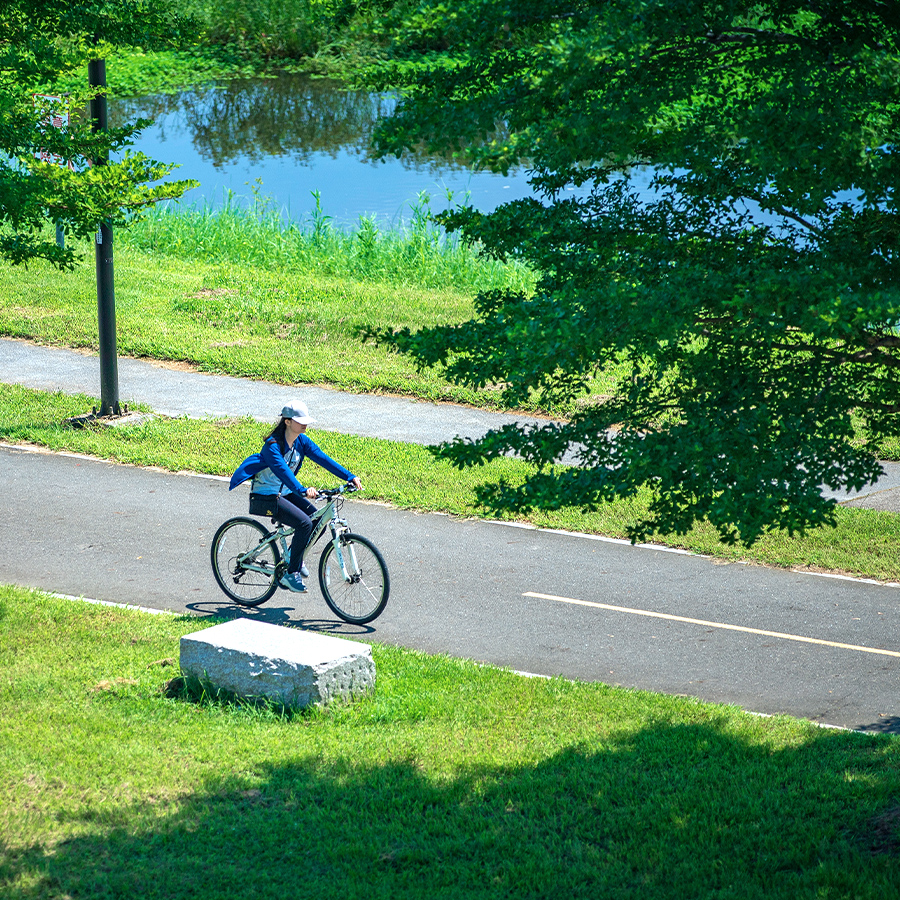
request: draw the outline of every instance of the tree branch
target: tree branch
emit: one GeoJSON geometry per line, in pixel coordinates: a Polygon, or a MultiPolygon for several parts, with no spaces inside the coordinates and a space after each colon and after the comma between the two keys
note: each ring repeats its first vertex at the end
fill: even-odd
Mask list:
{"type": "Polygon", "coordinates": [[[761,206],[767,207],[771,210],[786,218],[792,219],[820,238],[823,236],[822,230],[796,213],[787,209],[780,204],[775,204],[761,195],[746,192],[742,192],[741,198],[752,200],[761,206]]]}
{"type": "MultiPolygon", "coordinates": [[[[808,352],[829,358],[839,364],[846,364],[855,363],[880,365],[890,368],[900,368],[900,358],[884,353],[878,353],[871,350],[860,350],[854,353],[844,352],[819,345],[796,343],[798,344],[774,344],[766,345],[773,349],[796,352],[808,352]]],[[[759,346],[763,345],[761,341],[759,346]]]]}

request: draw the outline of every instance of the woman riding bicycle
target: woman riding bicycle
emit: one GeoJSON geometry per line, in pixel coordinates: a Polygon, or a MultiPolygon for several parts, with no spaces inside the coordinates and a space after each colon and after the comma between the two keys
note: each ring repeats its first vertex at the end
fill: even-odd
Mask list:
{"type": "Polygon", "coordinates": [[[352,483],[357,489],[361,488],[360,479],[323,452],[305,433],[308,425],[315,421],[309,414],[306,404],[295,400],[282,408],[280,421],[265,440],[261,451],[245,459],[231,477],[230,491],[252,477],[251,494],[274,498],[273,519],[295,529],[287,570],[280,583],[283,588],[303,594],[307,589],[301,578],[309,574],[303,563],[303,556],[312,528],[310,516],[317,508],[309,501],[317,497],[317,489],[304,487],[297,479],[296,474],[307,457],[332,474],[352,483]]]}

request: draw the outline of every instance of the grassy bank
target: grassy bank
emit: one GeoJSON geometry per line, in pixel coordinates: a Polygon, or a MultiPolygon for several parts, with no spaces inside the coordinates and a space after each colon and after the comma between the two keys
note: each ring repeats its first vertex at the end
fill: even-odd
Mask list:
{"type": "MultiPolygon", "coordinates": [[[[350,233],[332,228],[323,217],[285,228],[266,211],[230,209],[215,213],[203,210],[158,214],[118,239],[116,255],[116,302],[118,351],[123,355],[189,362],[206,371],[266,379],[285,384],[321,384],[354,391],[382,391],[497,408],[497,390],[450,385],[439,370],[418,371],[409,360],[361,338],[363,329],[393,329],[465,321],[472,313],[471,294],[480,287],[528,284],[528,274],[517,268],[482,264],[471,250],[453,244],[431,231],[424,219],[405,232],[378,232],[375,226],[350,233]]],[[[0,266],[0,334],[81,348],[97,347],[95,264],[87,246],[83,260],[73,272],[61,273],[39,262],[23,267],[0,266]]]]}
{"type": "MultiPolygon", "coordinates": [[[[0,441],[30,442],[58,450],[68,450],[137,465],[153,465],[174,471],[187,470],[229,476],[244,457],[256,451],[271,426],[248,419],[224,420],[157,419],[141,426],[74,430],[63,425],[65,418],[89,411],[96,399],[39,392],[16,386],[0,385],[0,441]]],[[[363,478],[367,498],[385,500],[399,507],[469,516],[484,515],[474,499],[477,484],[502,477],[516,484],[529,471],[523,462],[507,458],[481,468],[459,471],[438,460],[421,446],[314,430],[310,435],[330,454],[363,478]]],[[[812,530],[804,536],[767,535],[751,548],[722,545],[712,527],[699,524],[687,536],[657,535],[658,542],[734,561],[743,560],[785,567],[829,571],[900,582],[900,516],[863,509],[837,509],[838,527],[812,530]]],[[[646,513],[647,497],[605,504],[590,513],[572,507],[549,513],[537,512],[521,520],[539,526],[624,538],[628,526],[646,513]]],[[[332,480],[323,475],[323,484],[332,480]]]]}
{"type": "Polygon", "coordinates": [[[406,0],[282,0],[276,3],[265,0],[224,0],[214,3],[204,0],[183,0],[178,10],[195,18],[201,28],[196,44],[169,51],[147,53],[140,48],[116,51],[108,61],[108,86],[112,96],[127,97],[178,91],[209,82],[274,75],[284,72],[303,72],[351,81],[359,72],[384,57],[397,20],[410,5],[406,0]]]}
{"type": "MultiPolygon", "coordinates": [[[[108,60],[108,95],[114,98],[138,97],[153,94],[174,93],[200,85],[243,78],[262,77],[277,73],[263,61],[243,56],[229,48],[211,46],[207,44],[182,50],[147,52],[139,48],[115,51],[108,60]]],[[[75,84],[64,83],[58,86],[70,90],[75,84]]],[[[83,80],[79,79],[77,83],[83,86],[83,80]]]]}
{"type": "Polygon", "coordinates": [[[758,718],[729,707],[594,684],[523,678],[494,668],[376,645],[377,685],[374,694],[356,704],[290,716],[234,704],[199,702],[164,687],[177,674],[178,638],[213,622],[83,604],[13,588],[0,588],[0,741],[0,786],[5,814],[0,824],[0,892],[11,900],[118,897],[167,898],[436,898],[565,897],[644,898],[897,898],[899,743],[893,739],[826,730],[785,718],[758,718]]]}
{"type": "MultiPolygon", "coordinates": [[[[450,287],[428,289],[403,284],[350,280],[319,273],[315,261],[304,272],[223,262],[192,261],[119,245],[116,260],[117,349],[123,355],[189,362],[202,370],[266,379],[285,384],[322,384],[355,391],[382,391],[489,406],[495,402],[490,392],[450,386],[438,371],[418,372],[408,359],[363,342],[358,332],[365,327],[401,328],[405,325],[461,321],[471,312],[471,301],[463,291],[450,287]]],[[[87,260],[74,271],[62,274],[39,262],[23,268],[0,267],[0,334],[79,348],[97,348],[95,272],[93,262],[87,260]]]]}
{"type": "Polygon", "coordinates": [[[228,50],[245,58],[281,64],[304,60],[324,67],[338,64],[351,65],[356,61],[378,55],[391,25],[392,17],[412,5],[406,0],[281,0],[277,3],[270,0],[185,0],[180,9],[195,18],[201,26],[204,45],[228,50]]]}

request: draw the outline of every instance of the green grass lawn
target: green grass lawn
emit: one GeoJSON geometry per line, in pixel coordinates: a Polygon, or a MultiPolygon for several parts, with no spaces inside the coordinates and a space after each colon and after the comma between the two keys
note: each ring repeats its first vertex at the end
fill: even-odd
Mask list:
{"type": "MultiPolygon", "coordinates": [[[[99,402],[94,398],[36,391],[19,386],[0,385],[0,441],[30,442],[58,450],[70,450],[130,464],[158,466],[173,471],[186,470],[229,476],[244,457],[256,451],[272,426],[248,419],[209,420],[159,418],[139,426],[75,430],[63,424],[67,418],[88,411],[99,402]]],[[[457,470],[417,445],[316,430],[309,433],[323,449],[362,477],[367,498],[387,501],[399,507],[450,513],[461,516],[485,516],[475,497],[476,485],[502,476],[514,483],[526,477],[527,465],[515,459],[501,459],[481,468],[457,470]]],[[[702,523],[685,536],[657,535],[657,541],[730,560],[746,560],[772,565],[830,571],[900,582],[900,516],[866,509],[837,509],[837,528],[820,528],[792,538],[782,533],[766,535],[752,547],[723,545],[713,528],[702,523]]],[[[629,525],[646,515],[648,498],[642,497],[605,504],[591,512],[572,507],[518,518],[533,525],[623,538],[629,525]]],[[[334,481],[322,473],[322,487],[334,481]]]]}
{"type": "Polygon", "coordinates": [[[200,702],[164,688],[177,671],[179,637],[215,622],[63,600],[17,588],[0,588],[0,786],[5,814],[0,819],[0,895],[11,900],[94,898],[432,898],[874,898],[898,898],[897,855],[900,850],[900,745],[895,738],[822,729],[784,717],[763,718],[699,701],[584,683],[528,678],[474,663],[376,645],[377,686],[373,694],[352,704],[291,715],[225,702],[200,702]]]}
{"type": "MultiPolygon", "coordinates": [[[[406,358],[360,340],[355,331],[368,325],[400,328],[414,322],[460,320],[469,312],[471,302],[458,292],[342,281],[334,278],[184,261],[120,249],[116,261],[117,348],[120,355],[192,362],[201,370],[289,383],[324,384],[351,391],[383,391],[473,403],[483,399],[470,390],[452,388],[434,372],[418,373],[406,358]]],[[[77,348],[97,348],[96,282],[93,265],[82,264],[74,272],[61,274],[35,262],[26,270],[0,266],[0,334],[77,348]]]]}

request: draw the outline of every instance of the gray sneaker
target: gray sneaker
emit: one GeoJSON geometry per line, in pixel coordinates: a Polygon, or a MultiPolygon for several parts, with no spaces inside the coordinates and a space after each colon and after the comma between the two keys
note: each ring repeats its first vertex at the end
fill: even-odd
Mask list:
{"type": "Polygon", "coordinates": [[[298,573],[304,578],[308,578],[310,573],[305,563],[302,563],[298,573]]]}
{"type": "Polygon", "coordinates": [[[300,572],[296,573],[288,573],[282,576],[280,583],[281,587],[293,592],[300,593],[306,593],[307,589],[302,580],[300,572]]]}

